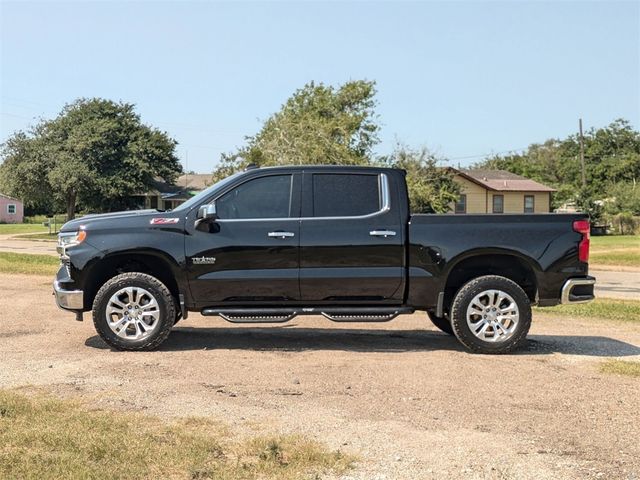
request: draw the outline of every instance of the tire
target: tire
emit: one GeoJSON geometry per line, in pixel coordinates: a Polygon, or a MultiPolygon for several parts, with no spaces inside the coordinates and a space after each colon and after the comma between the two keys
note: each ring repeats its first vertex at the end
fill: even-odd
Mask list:
{"type": "Polygon", "coordinates": [[[489,275],[476,278],[463,285],[455,295],[451,310],[451,323],[454,334],[467,349],[475,353],[492,354],[500,354],[509,353],[524,343],[531,324],[531,308],[529,298],[520,286],[511,280],[504,277],[493,275],[489,275]]]}
{"type": "Polygon", "coordinates": [[[107,344],[116,349],[130,351],[144,351],[156,349],[168,336],[177,316],[174,298],[168,288],[155,277],[141,273],[122,273],[112,278],[103,285],[97,293],[92,306],[93,321],[97,333],[107,344]]]}
{"type": "Polygon", "coordinates": [[[433,312],[426,312],[433,325],[443,332],[449,335],[454,335],[450,320],[445,317],[437,317],[433,312]]]}

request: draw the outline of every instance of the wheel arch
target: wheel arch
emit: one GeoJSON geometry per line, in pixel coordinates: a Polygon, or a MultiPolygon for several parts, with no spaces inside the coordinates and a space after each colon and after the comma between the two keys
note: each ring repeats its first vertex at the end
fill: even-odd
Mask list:
{"type": "Polygon", "coordinates": [[[146,273],[160,280],[169,290],[178,302],[180,291],[177,276],[179,269],[178,264],[164,253],[153,249],[147,249],[143,251],[135,250],[128,250],[112,252],[98,259],[89,267],[84,287],[84,306],[86,310],[91,310],[93,302],[98,291],[108,280],[121,273],[134,272],[146,273]]]}
{"type": "Polygon", "coordinates": [[[536,273],[541,270],[540,265],[532,258],[518,251],[498,248],[486,250],[465,252],[452,260],[450,266],[445,275],[446,279],[444,286],[444,307],[448,310],[455,294],[465,283],[477,277],[487,275],[499,275],[510,279],[520,286],[525,292],[532,303],[537,302],[538,286],[536,273]]]}

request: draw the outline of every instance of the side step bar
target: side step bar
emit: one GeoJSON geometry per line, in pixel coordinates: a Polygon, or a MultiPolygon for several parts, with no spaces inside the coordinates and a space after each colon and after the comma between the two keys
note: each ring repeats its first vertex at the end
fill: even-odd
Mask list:
{"type": "Polygon", "coordinates": [[[293,307],[291,308],[204,308],[201,313],[206,316],[219,316],[232,323],[284,323],[300,315],[322,315],[328,319],[337,322],[384,322],[389,321],[401,314],[409,314],[416,311],[410,307],[293,307]]]}

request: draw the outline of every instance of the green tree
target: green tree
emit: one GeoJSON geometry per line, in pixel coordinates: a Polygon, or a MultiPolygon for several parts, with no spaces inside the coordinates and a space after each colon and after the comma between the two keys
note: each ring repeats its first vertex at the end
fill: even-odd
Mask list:
{"type": "Polygon", "coordinates": [[[152,189],[154,177],[159,177],[171,183],[182,170],[175,152],[176,141],[163,132],[143,124],[132,104],[95,98],[78,100],[66,106],[55,119],[42,121],[28,133],[17,132],[3,146],[2,157],[4,162],[0,166],[0,182],[8,194],[21,197],[30,205],[42,204],[47,197],[66,210],[69,219],[74,218],[77,208],[101,211],[128,206],[128,197],[152,189]]]}
{"type": "Polygon", "coordinates": [[[284,104],[279,111],[266,120],[262,128],[256,135],[247,137],[247,144],[235,153],[224,155],[220,165],[214,173],[215,177],[222,178],[251,164],[262,166],[304,164],[363,165],[369,164],[373,146],[378,142],[379,127],[375,120],[375,82],[359,80],[348,82],[337,88],[311,82],[295,92],[284,104]]]}
{"type": "Polygon", "coordinates": [[[570,200],[576,202],[580,207],[591,214],[596,221],[602,213],[602,205],[612,194],[615,184],[634,185],[640,181],[640,133],[631,126],[627,120],[619,119],[604,127],[587,131],[584,136],[585,168],[586,186],[582,186],[582,172],[580,160],[580,140],[578,135],[572,135],[564,139],[550,139],[541,144],[532,144],[521,154],[498,155],[486,159],[473,167],[507,170],[554,187],[558,190],[553,199],[553,207],[570,200]]]}
{"type": "Polygon", "coordinates": [[[451,169],[437,166],[438,159],[424,147],[417,150],[411,149],[399,143],[391,155],[380,158],[380,163],[385,166],[402,169],[407,172],[407,183],[411,212],[416,213],[446,213],[451,210],[451,205],[460,197],[460,185],[454,181],[454,174],[451,169]]]}

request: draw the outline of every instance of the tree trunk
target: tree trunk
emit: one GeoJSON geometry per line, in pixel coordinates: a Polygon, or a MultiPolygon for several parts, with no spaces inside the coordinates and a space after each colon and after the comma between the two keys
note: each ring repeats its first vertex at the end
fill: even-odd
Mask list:
{"type": "Polygon", "coordinates": [[[67,221],[69,221],[75,218],[76,197],[76,193],[72,191],[68,193],[67,198],[67,221]]]}

